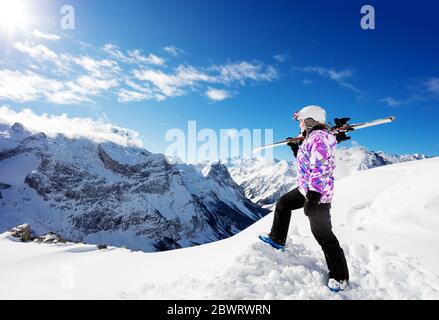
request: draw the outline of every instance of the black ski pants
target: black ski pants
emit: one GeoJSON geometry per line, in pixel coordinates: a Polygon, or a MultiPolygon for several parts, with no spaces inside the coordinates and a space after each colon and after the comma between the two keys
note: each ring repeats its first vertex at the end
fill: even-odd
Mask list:
{"type": "MultiPolygon", "coordinates": [[[[331,204],[320,204],[319,209],[316,213],[308,217],[310,222],[312,232],[315,238],[323,250],[329,271],[329,277],[339,281],[344,280],[349,280],[349,273],[344,253],[337,239],[332,230],[331,217],[330,212],[331,204]]],[[[270,236],[274,241],[280,244],[285,245],[291,218],[291,211],[303,208],[306,199],[300,192],[298,188],[296,188],[281,197],[277,203],[274,218],[273,224],[270,236]]]]}

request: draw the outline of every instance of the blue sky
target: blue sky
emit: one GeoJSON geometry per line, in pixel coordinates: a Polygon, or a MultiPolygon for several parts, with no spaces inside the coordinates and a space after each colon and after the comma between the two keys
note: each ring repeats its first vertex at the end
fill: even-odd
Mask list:
{"type": "MultiPolygon", "coordinates": [[[[62,1],[29,0],[26,4],[30,20],[27,26],[0,32],[0,104],[18,112],[25,108],[42,113],[99,119],[140,132],[146,148],[154,152],[164,152],[168,144],[164,140],[165,133],[172,128],[186,129],[188,120],[196,120],[199,128],[274,129],[275,141],[297,134],[296,124],[290,119],[294,110],[310,104],[319,104],[326,108],[330,117],[351,116],[354,123],[396,114],[398,120],[393,124],[357,132],[351,135],[360,144],[370,149],[394,153],[422,153],[439,156],[439,132],[437,123],[439,118],[439,40],[438,4],[433,1],[292,1],[167,0],[153,1],[68,1],[75,8],[76,26],[75,30],[62,30],[60,25],[62,1]],[[376,30],[361,30],[360,25],[360,7],[366,4],[374,5],[376,12],[376,30]]],[[[285,149],[276,149],[275,157],[290,158],[290,151],[285,149]]]]}

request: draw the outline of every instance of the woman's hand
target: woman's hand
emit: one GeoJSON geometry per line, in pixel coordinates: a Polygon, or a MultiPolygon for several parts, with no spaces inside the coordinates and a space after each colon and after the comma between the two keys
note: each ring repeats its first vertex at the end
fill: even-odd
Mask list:
{"type": "Polygon", "coordinates": [[[346,135],[346,133],[342,132],[341,132],[336,135],[336,139],[338,144],[343,143],[341,142],[349,140],[352,138],[346,135]]]}
{"type": "Polygon", "coordinates": [[[293,152],[295,157],[297,158],[298,151],[300,147],[300,146],[303,142],[301,141],[297,141],[295,138],[289,137],[285,139],[290,142],[287,143],[287,144],[291,149],[293,152]]]}

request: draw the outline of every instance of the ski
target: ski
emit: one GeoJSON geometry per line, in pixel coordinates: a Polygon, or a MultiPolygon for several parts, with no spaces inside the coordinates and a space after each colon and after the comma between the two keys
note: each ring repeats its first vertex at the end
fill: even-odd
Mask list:
{"type": "MultiPolygon", "coordinates": [[[[393,122],[397,119],[396,118],[395,116],[391,116],[386,118],[372,121],[362,123],[351,125],[346,124],[346,132],[371,127],[389,123],[393,122]]],[[[343,129],[343,128],[344,127],[340,128],[343,129]]]]}
{"type": "MultiPolygon", "coordinates": [[[[335,135],[343,133],[346,133],[357,130],[376,126],[385,124],[393,122],[396,120],[396,116],[391,116],[386,118],[355,124],[348,124],[348,121],[350,121],[350,118],[335,119],[336,125],[332,127],[330,131],[335,135]]],[[[265,145],[258,147],[253,150],[253,154],[257,154],[263,150],[285,145],[292,142],[296,142],[299,143],[305,139],[302,137],[297,137],[297,138],[276,142],[272,144],[265,145]]]]}

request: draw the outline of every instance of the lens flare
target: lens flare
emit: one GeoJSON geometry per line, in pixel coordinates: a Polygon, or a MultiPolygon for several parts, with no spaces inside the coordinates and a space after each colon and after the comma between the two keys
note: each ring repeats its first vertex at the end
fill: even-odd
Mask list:
{"type": "Polygon", "coordinates": [[[0,0],[0,30],[5,31],[13,31],[16,29],[25,29],[29,24],[30,18],[27,12],[28,10],[23,0],[0,0]]]}

